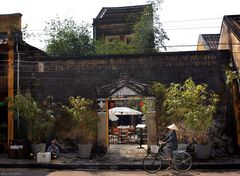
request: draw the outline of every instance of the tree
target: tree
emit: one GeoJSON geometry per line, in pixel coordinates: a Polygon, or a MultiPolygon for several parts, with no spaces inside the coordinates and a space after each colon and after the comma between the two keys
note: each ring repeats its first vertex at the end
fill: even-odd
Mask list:
{"type": "Polygon", "coordinates": [[[165,51],[166,49],[166,47],[164,41],[169,39],[167,35],[165,30],[163,29],[162,24],[160,21],[159,10],[160,12],[161,3],[165,0],[148,0],[147,3],[150,3],[152,5],[153,17],[153,27],[154,35],[155,51],[157,52],[161,50],[162,47],[165,51]]]}
{"type": "Polygon", "coordinates": [[[160,118],[172,123],[176,123],[184,127],[193,134],[195,134],[195,137],[199,137],[198,140],[206,140],[206,133],[209,128],[212,124],[214,115],[216,111],[216,105],[219,100],[218,95],[208,89],[206,84],[195,84],[191,77],[185,81],[183,85],[179,84],[173,83],[165,90],[164,87],[161,83],[156,83],[152,86],[152,90],[154,94],[158,103],[157,110],[161,112],[160,118]]]}
{"type": "Polygon", "coordinates": [[[94,44],[95,54],[99,55],[116,54],[128,54],[133,53],[133,49],[132,45],[129,45],[124,42],[119,41],[115,41],[107,42],[103,41],[99,40],[101,41],[95,41],[94,44]]]}
{"type": "Polygon", "coordinates": [[[47,136],[51,130],[52,127],[55,119],[52,115],[52,113],[47,109],[43,110],[40,106],[38,102],[30,95],[27,94],[25,95],[20,92],[18,92],[14,98],[8,98],[9,103],[13,106],[8,107],[10,108],[8,109],[16,112],[19,111],[20,121],[21,119],[20,127],[16,134],[16,137],[23,138],[28,138],[31,142],[35,143],[39,143],[45,140],[46,140],[47,136]]]}
{"type": "MultiPolygon", "coordinates": [[[[132,21],[136,21],[133,27],[133,33],[131,38],[131,42],[129,44],[119,41],[106,42],[102,41],[98,41],[94,43],[95,49],[95,54],[121,54],[144,53],[148,53],[159,52],[161,47],[162,48],[166,49],[164,42],[167,39],[169,39],[165,31],[162,27],[159,16],[159,11],[162,0],[148,0],[147,3],[149,4],[144,10],[143,14],[131,14],[126,18],[126,22],[132,23],[132,21]]],[[[130,26],[125,26],[128,27],[130,26]]]]}
{"type": "Polygon", "coordinates": [[[160,48],[164,48],[166,51],[165,43],[164,45],[164,40],[169,39],[165,31],[162,27],[158,13],[159,13],[160,6],[162,2],[162,0],[148,0],[147,3],[151,4],[145,8],[144,12],[140,17],[136,24],[134,25],[132,41],[130,43],[134,49],[134,52],[139,53],[146,53],[159,52],[160,48]]]}
{"type": "Polygon", "coordinates": [[[89,99],[83,98],[79,96],[75,97],[69,97],[69,102],[70,106],[66,107],[68,111],[72,116],[74,121],[75,121],[75,126],[72,127],[71,136],[75,139],[80,143],[87,144],[91,144],[93,140],[96,133],[96,127],[98,119],[96,112],[96,111],[93,110],[93,101],[89,99]]]}
{"type": "Polygon", "coordinates": [[[57,55],[80,56],[78,55],[84,56],[92,54],[93,49],[92,40],[90,36],[89,25],[85,23],[77,24],[76,23],[73,19],[69,18],[62,20],[58,17],[54,18],[56,19],[51,19],[50,22],[47,22],[47,25],[44,30],[47,36],[50,38],[46,40],[47,44],[47,52],[52,55],[57,55]]]}

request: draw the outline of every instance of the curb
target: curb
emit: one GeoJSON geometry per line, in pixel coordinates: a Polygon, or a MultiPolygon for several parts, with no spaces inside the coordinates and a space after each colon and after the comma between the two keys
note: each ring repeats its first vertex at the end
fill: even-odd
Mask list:
{"type": "MultiPolygon", "coordinates": [[[[100,170],[102,169],[107,170],[135,170],[139,169],[142,170],[143,168],[141,164],[94,164],[51,164],[47,163],[25,164],[20,164],[12,163],[10,164],[0,164],[0,168],[33,168],[52,169],[73,169],[100,170]]],[[[193,164],[192,168],[190,169],[207,169],[211,170],[216,169],[239,169],[240,167],[240,162],[239,164],[233,163],[229,164],[223,163],[200,163],[196,164],[193,164]]],[[[167,167],[167,165],[163,165],[163,169],[167,167]]]]}

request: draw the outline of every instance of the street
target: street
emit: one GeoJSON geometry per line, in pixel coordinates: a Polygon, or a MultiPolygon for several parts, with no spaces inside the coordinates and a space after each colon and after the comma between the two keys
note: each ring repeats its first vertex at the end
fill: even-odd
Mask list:
{"type": "Polygon", "coordinates": [[[7,168],[5,169],[1,168],[0,171],[0,176],[52,176],[144,176],[148,175],[175,176],[226,176],[224,175],[239,176],[240,174],[240,170],[221,170],[217,171],[211,170],[193,170],[186,173],[180,173],[173,170],[162,170],[157,173],[158,174],[149,174],[144,171],[138,170],[125,171],[113,170],[90,170],[86,171],[80,170],[62,170],[56,171],[58,170],[40,169],[15,169],[7,168]]]}

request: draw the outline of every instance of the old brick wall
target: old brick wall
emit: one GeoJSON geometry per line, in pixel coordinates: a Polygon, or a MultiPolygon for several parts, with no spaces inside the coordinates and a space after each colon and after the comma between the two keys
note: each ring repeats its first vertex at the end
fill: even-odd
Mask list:
{"type": "Polygon", "coordinates": [[[207,83],[211,89],[223,97],[223,104],[225,100],[225,70],[229,63],[229,51],[199,51],[197,52],[183,52],[163,53],[151,55],[126,55],[104,56],[96,56],[77,58],[33,58],[32,62],[29,59],[20,65],[20,81],[22,89],[36,89],[33,91],[37,92],[37,96],[41,99],[51,95],[58,101],[65,101],[69,96],[78,95],[90,98],[99,98],[96,89],[119,79],[123,76],[135,81],[147,84],[152,84],[153,81],[159,81],[166,84],[173,82],[177,83],[182,82],[191,76],[196,83],[207,83]]]}
{"type": "MultiPolygon", "coordinates": [[[[41,100],[45,99],[47,96],[52,95],[56,101],[66,102],[69,96],[76,96],[78,95],[94,99],[101,98],[105,98],[109,96],[108,94],[100,98],[97,93],[97,89],[120,79],[129,79],[138,82],[151,85],[153,81],[159,81],[166,84],[173,82],[180,83],[184,82],[187,78],[192,77],[196,83],[206,83],[212,91],[220,95],[220,106],[218,114],[218,118],[223,119],[223,128],[221,128],[222,132],[226,126],[225,119],[228,117],[226,107],[231,100],[229,100],[225,83],[225,71],[229,65],[230,57],[229,51],[225,50],[213,51],[200,51],[163,53],[148,55],[131,55],[93,56],[77,58],[27,58],[24,63],[24,57],[21,57],[23,61],[20,66],[20,79],[21,89],[30,91],[41,100]]],[[[100,125],[99,123],[98,144],[104,144],[106,140],[104,135],[106,131],[104,118],[103,116],[100,125]]],[[[150,143],[155,142],[156,128],[152,128],[148,133],[148,138],[150,143]]],[[[232,126],[227,125],[232,129],[232,126]]]]}

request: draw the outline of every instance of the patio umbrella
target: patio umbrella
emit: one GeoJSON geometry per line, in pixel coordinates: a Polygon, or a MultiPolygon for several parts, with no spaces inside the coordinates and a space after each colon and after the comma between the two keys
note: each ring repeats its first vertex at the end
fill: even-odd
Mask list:
{"type": "Polygon", "coordinates": [[[109,116],[110,114],[119,115],[141,115],[142,113],[142,112],[126,107],[114,107],[116,108],[109,109],[109,116]]]}
{"type": "MultiPolygon", "coordinates": [[[[126,107],[114,107],[116,108],[109,109],[109,116],[113,115],[111,114],[116,115],[121,115],[121,117],[124,115],[141,115],[142,113],[142,112],[126,107]]],[[[120,122],[121,124],[121,143],[122,141],[122,121],[120,122]]],[[[119,119],[122,120],[122,119],[123,118],[119,119]]]]}
{"type": "Polygon", "coordinates": [[[109,119],[112,121],[117,121],[119,119],[116,115],[112,114],[109,114],[109,119]]]}

